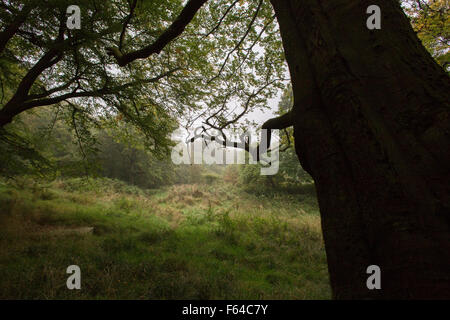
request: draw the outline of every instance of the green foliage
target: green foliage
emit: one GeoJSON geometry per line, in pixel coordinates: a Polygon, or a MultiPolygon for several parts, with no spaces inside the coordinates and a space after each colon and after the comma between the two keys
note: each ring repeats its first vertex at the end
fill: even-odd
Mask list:
{"type": "Polygon", "coordinates": [[[202,183],[204,180],[203,176],[204,168],[202,165],[195,165],[197,164],[191,165],[182,164],[180,165],[174,166],[175,168],[175,178],[174,183],[181,184],[185,184],[202,183]]]}
{"type": "Polygon", "coordinates": [[[216,182],[220,179],[220,176],[218,174],[210,173],[205,173],[207,174],[203,174],[203,178],[206,184],[210,185],[216,182]]]}
{"type": "Polygon", "coordinates": [[[301,166],[298,160],[297,154],[295,152],[294,148],[290,148],[280,154],[279,170],[277,174],[279,178],[281,184],[289,186],[290,185],[295,185],[299,183],[309,183],[314,182],[312,178],[301,166]]]}
{"type": "Polygon", "coordinates": [[[65,179],[59,182],[54,183],[59,184],[62,189],[66,191],[75,193],[78,192],[91,192],[101,194],[116,193],[120,193],[134,195],[144,195],[141,189],[135,186],[131,185],[119,180],[104,178],[72,178],[68,179],[65,179]]]}
{"type": "Polygon", "coordinates": [[[450,9],[448,0],[402,0],[402,6],[410,18],[413,27],[423,44],[440,65],[444,66],[449,72],[450,62],[450,52],[449,48],[450,44],[450,9]]]}
{"type": "Polygon", "coordinates": [[[175,168],[171,161],[167,156],[158,158],[153,154],[151,150],[146,149],[143,143],[139,144],[137,131],[131,142],[126,143],[127,139],[123,140],[117,139],[103,131],[99,131],[100,153],[97,153],[97,157],[101,170],[100,174],[107,177],[119,179],[144,188],[152,188],[173,183],[175,180],[175,168]]]}
{"type": "Polygon", "coordinates": [[[239,183],[238,182],[239,176],[239,169],[237,166],[233,165],[230,165],[226,166],[223,177],[223,180],[228,183],[235,184],[239,183]]]}
{"type": "Polygon", "coordinates": [[[193,182],[201,179],[197,168],[187,169],[188,177],[184,178],[182,169],[174,169],[166,159],[172,143],[170,135],[180,124],[190,128],[196,118],[208,119],[209,124],[237,124],[242,115],[262,106],[268,98],[274,97],[283,80],[285,68],[282,46],[271,4],[264,2],[235,2],[232,6],[225,0],[209,2],[199,11],[183,33],[156,55],[136,61],[124,68],[118,67],[113,57],[109,56],[107,48],[114,47],[126,52],[141,48],[156,40],[182,9],[184,2],[179,0],[151,2],[137,1],[137,6],[132,10],[129,1],[124,0],[101,2],[86,0],[76,3],[82,10],[82,28],[78,30],[65,30],[66,18],[65,10],[72,2],[64,0],[50,0],[43,6],[35,6],[32,1],[9,1],[0,15],[0,20],[6,25],[13,24],[16,18],[25,12],[25,19],[0,56],[0,77],[2,92],[0,103],[0,113],[33,108],[38,112],[20,112],[6,128],[8,132],[15,132],[31,145],[27,152],[18,155],[23,161],[8,160],[3,171],[12,174],[29,172],[24,169],[13,169],[12,163],[28,163],[33,156],[30,149],[38,150],[60,176],[76,176],[98,174],[118,179],[147,188],[173,183],[193,182]],[[21,92],[20,81],[30,76],[29,70],[52,49],[58,52],[50,66],[39,71],[27,92],[21,92]],[[224,8],[230,9],[223,22],[217,26],[217,21],[225,12],[224,8]],[[237,104],[245,107],[244,113],[235,113],[237,104]],[[199,35],[198,30],[206,30],[207,34],[199,35]],[[255,17],[247,12],[256,12],[255,17]]]}
{"type": "MultiPolygon", "coordinates": [[[[161,99],[157,100],[156,89],[148,79],[154,78],[171,69],[171,62],[157,67],[148,61],[125,70],[112,67],[112,62],[105,50],[106,46],[115,44],[115,38],[122,30],[124,10],[128,7],[127,1],[100,2],[86,0],[76,3],[82,10],[82,29],[72,31],[64,31],[68,39],[55,45],[55,38],[61,30],[59,25],[65,25],[66,18],[65,10],[73,2],[62,0],[54,0],[38,6],[29,1],[33,9],[27,16],[23,24],[16,34],[8,43],[7,50],[0,56],[0,79],[6,81],[9,95],[2,96],[0,106],[6,106],[18,88],[18,84],[25,76],[26,71],[50,49],[57,47],[63,57],[53,67],[42,71],[34,83],[22,104],[26,104],[31,99],[37,106],[53,104],[76,115],[74,120],[83,130],[83,124],[88,121],[99,123],[103,121],[110,122],[115,120],[118,114],[127,122],[140,128],[156,151],[164,151],[172,125],[168,122],[175,122],[167,109],[160,106],[161,99]],[[46,100],[51,94],[52,99],[47,104],[46,100]]],[[[2,10],[1,20],[6,24],[16,18],[18,9],[24,1],[9,1],[6,6],[9,10],[2,10]]],[[[135,21],[141,28],[149,22],[143,16],[135,21]]],[[[87,132],[79,132],[81,137],[87,132]]],[[[142,34],[139,38],[147,38],[142,34]]]]}
{"type": "Polygon", "coordinates": [[[239,174],[240,182],[245,185],[255,185],[263,178],[260,173],[260,166],[258,165],[244,165],[240,167],[239,174]]]}
{"type": "Polygon", "coordinates": [[[6,26],[12,25],[19,16],[24,15],[25,19],[0,55],[0,79],[2,83],[2,97],[0,101],[0,114],[3,110],[8,117],[27,109],[51,105],[55,106],[52,110],[62,110],[75,130],[79,142],[84,142],[80,148],[88,149],[92,140],[91,126],[125,128],[124,138],[132,139],[128,133],[140,132],[145,138],[143,142],[157,156],[166,154],[171,143],[169,134],[180,124],[191,126],[194,118],[211,116],[210,121],[228,121],[230,116],[238,116],[231,109],[230,101],[245,106],[245,113],[265,103],[266,99],[274,96],[284,77],[285,66],[282,48],[271,5],[265,2],[236,2],[231,6],[224,0],[207,3],[196,15],[185,31],[158,54],[136,61],[124,68],[119,68],[107,48],[113,47],[126,52],[139,49],[155,41],[183,8],[184,1],[178,0],[152,2],[138,1],[136,7],[131,8],[131,1],[122,0],[101,2],[86,0],[76,3],[81,8],[82,26],[81,30],[65,30],[66,8],[73,3],[66,0],[52,0],[36,7],[32,1],[8,1],[4,6],[0,19],[6,26]],[[27,71],[49,52],[56,52],[49,67],[40,70],[33,78],[31,87],[22,92],[21,81],[31,74],[27,71]],[[220,26],[215,25],[226,7],[230,7],[226,18],[220,26]],[[209,34],[199,35],[198,30],[211,30],[209,34]],[[258,15],[247,15],[253,11],[258,15]]]}
{"type": "Polygon", "coordinates": [[[19,135],[13,132],[7,132],[3,130],[0,130],[0,175],[6,177],[13,177],[17,175],[34,174],[41,176],[48,174],[52,168],[52,163],[39,152],[34,149],[27,140],[26,140],[19,135]]]}

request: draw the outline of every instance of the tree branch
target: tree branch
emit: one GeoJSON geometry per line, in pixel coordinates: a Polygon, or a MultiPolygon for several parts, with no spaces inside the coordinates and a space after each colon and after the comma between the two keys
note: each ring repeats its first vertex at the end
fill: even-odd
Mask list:
{"type": "Polygon", "coordinates": [[[216,31],[220,26],[227,15],[231,10],[239,1],[240,0],[235,0],[227,9],[223,15],[222,16],[218,23],[216,24],[214,28],[209,31],[205,36],[204,34],[205,39],[207,37],[216,31]]]}
{"type": "Polygon", "coordinates": [[[122,31],[120,35],[119,42],[119,51],[121,51],[122,50],[123,42],[125,36],[126,30],[132,18],[137,4],[137,0],[134,0],[130,3],[129,1],[130,7],[130,12],[128,16],[126,18],[123,25],[122,31]]]}
{"type": "Polygon", "coordinates": [[[232,124],[236,122],[243,116],[246,114],[249,108],[251,100],[257,96],[266,88],[277,80],[276,79],[272,81],[267,83],[256,91],[249,95],[245,104],[244,107],[243,111],[239,114],[233,119],[226,122],[218,126],[216,126],[210,123],[209,120],[215,116],[222,110],[224,109],[225,105],[222,106],[221,110],[218,111],[207,119],[205,122],[208,125],[212,128],[219,130],[221,130],[232,124]]]}
{"type": "Polygon", "coordinates": [[[153,54],[159,54],[166,45],[180,35],[188,24],[192,21],[196,13],[208,0],[189,0],[189,1],[175,20],[163,34],[150,45],[143,48],[142,49],[124,54],[117,48],[108,48],[106,49],[110,55],[114,56],[120,66],[124,66],[137,59],[141,59],[146,58],[153,54]]]}
{"type": "MultiPolygon", "coordinates": [[[[224,147],[230,147],[235,148],[242,149],[250,153],[255,161],[260,162],[260,155],[265,153],[269,151],[269,147],[271,142],[271,130],[280,129],[278,130],[285,129],[293,125],[293,120],[292,111],[289,112],[278,117],[267,120],[262,126],[262,130],[268,130],[266,135],[262,133],[261,136],[260,142],[255,148],[251,147],[251,143],[248,139],[247,141],[243,135],[240,142],[236,142],[228,141],[225,136],[221,130],[223,139],[222,139],[217,136],[212,136],[206,133],[206,129],[204,128],[202,134],[197,134],[186,142],[193,143],[197,139],[201,138],[207,141],[214,141],[220,145],[224,147]]],[[[286,148],[281,151],[284,151],[288,148],[286,148]]],[[[288,141],[290,145],[289,137],[288,141]]]]}
{"type": "Polygon", "coordinates": [[[28,15],[32,8],[31,6],[27,5],[25,5],[15,18],[0,34],[0,54],[2,53],[5,48],[7,43],[18,31],[20,27],[25,21],[28,15]]]}
{"type": "Polygon", "coordinates": [[[180,69],[181,68],[175,68],[157,76],[153,78],[142,80],[135,81],[127,83],[114,87],[106,87],[96,90],[91,91],[73,92],[50,98],[29,101],[22,104],[22,109],[27,110],[35,107],[55,104],[62,101],[72,98],[89,97],[98,97],[107,94],[112,94],[117,93],[125,89],[135,85],[142,84],[151,83],[156,82],[162,78],[166,77],[180,69]]]}
{"type": "Polygon", "coordinates": [[[206,83],[210,83],[217,78],[218,78],[224,69],[232,53],[238,49],[244,41],[245,39],[248,35],[257,17],[263,2],[263,0],[259,0],[258,6],[246,30],[246,31],[234,48],[229,52],[228,53],[223,63],[222,64],[220,69],[218,73],[206,83]]]}

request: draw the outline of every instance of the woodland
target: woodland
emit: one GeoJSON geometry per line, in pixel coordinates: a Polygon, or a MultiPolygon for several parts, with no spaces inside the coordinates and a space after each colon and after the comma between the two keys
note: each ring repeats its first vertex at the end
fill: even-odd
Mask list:
{"type": "Polygon", "coordinates": [[[450,299],[450,4],[448,0],[151,0],[39,0],[0,0],[0,299],[450,299]],[[266,165],[258,155],[252,164],[174,164],[172,148],[214,136],[216,145],[248,159],[254,151],[270,153],[270,139],[245,140],[240,147],[227,133],[253,130],[259,135],[263,129],[278,132],[279,150],[278,172],[273,175],[260,175],[266,165]],[[66,267],[77,264],[83,273],[81,290],[68,290],[66,267]],[[381,288],[369,288],[367,269],[375,264],[381,272],[381,288]]]}

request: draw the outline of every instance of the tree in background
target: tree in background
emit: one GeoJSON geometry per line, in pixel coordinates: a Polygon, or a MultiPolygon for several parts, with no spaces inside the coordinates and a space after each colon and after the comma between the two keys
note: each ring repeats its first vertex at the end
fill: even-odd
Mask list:
{"type": "Polygon", "coordinates": [[[450,13],[449,15],[450,5],[448,0],[403,0],[402,3],[403,8],[410,18],[413,27],[423,44],[437,61],[445,70],[449,71],[450,63],[450,53],[449,49],[450,45],[450,13]]]}

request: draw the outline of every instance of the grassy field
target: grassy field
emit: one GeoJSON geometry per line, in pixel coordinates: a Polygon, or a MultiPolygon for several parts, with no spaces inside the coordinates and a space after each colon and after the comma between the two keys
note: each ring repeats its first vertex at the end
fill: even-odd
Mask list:
{"type": "Polygon", "coordinates": [[[211,185],[181,185],[155,190],[141,190],[116,181],[104,179],[71,179],[38,184],[29,179],[21,179],[12,183],[0,183],[0,299],[330,299],[330,292],[326,262],[320,227],[320,221],[313,186],[305,185],[292,192],[252,192],[220,181],[211,185]],[[68,290],[66,268],[70,265],[78,265],[81,269],[81,290],[68,290]],[[94,227],[93,233],[80,234],[69,231],[82,227],[94,227]]]}

